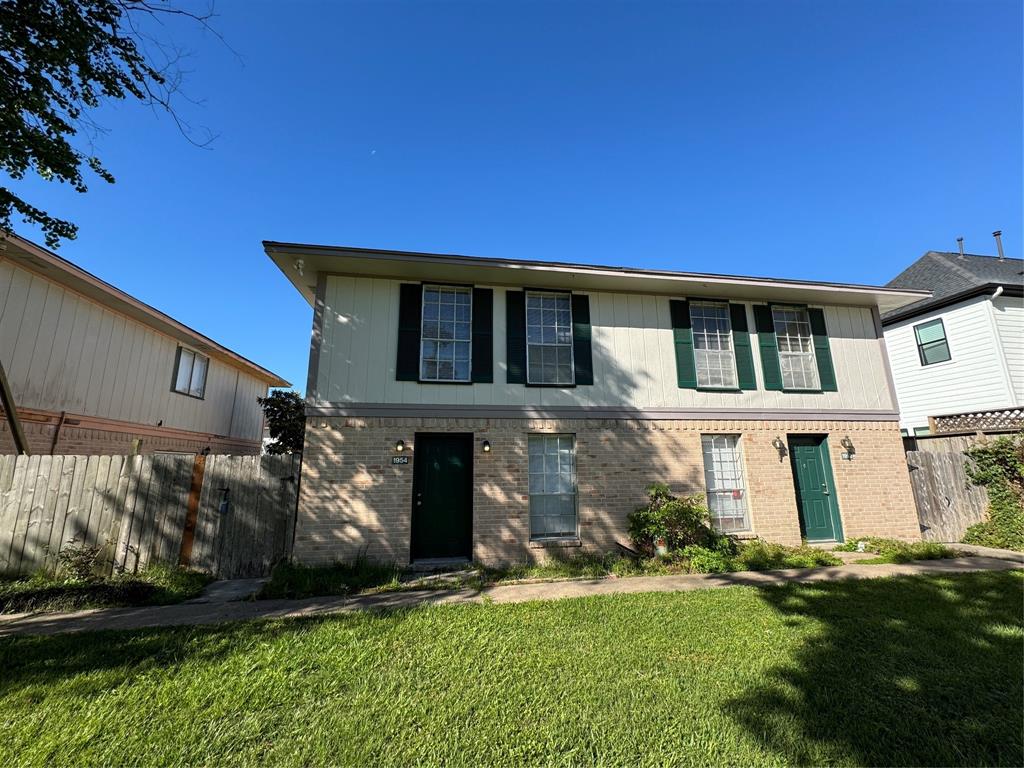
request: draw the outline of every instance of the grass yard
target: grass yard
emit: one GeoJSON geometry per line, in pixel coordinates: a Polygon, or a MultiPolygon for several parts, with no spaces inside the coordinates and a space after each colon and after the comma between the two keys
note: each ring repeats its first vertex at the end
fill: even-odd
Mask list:
{"type": "Polygon", "coordinates": [[[399,612],[205,628],[181,628],[0,641],[0,765],[118,764],[449,765],[956,765],[1024,765],[1021,724],[1024,717],[1024,574],[1018,572],[983,573],[662,594],[619,595],[552,602],[431,607],[399,612]]]}
{"type": "Polygon", "coordinates": [[[43,573],[24,579],[0,580],[0,613],[71,611],[92,608],[173,604],[198,596],[213,578],[198,571],[164,565],[155,564],[135,574],[121,574],[102,579],[84,579],[64,578],[43,573]]]}

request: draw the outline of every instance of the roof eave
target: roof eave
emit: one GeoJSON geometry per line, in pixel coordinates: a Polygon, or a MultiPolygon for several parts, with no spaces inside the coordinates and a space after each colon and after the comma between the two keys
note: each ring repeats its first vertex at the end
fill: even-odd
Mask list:
{"type": "Polygon", "coordinates": [[[759,277],[601,266],[571,263],[497,259],[456,255],[263,241],[264,250],[306,299],[313,304],[317,272],[350,274],[357,264],[373,264],[373,268],[362,268],[361,273],[371,276],[418,279],[429,271],[472,269],[483,270],[488,276],[478,282],[485,284],[529,285],[542,280],[581,290],[616,290],[612,285],[628,284],[635,280],[645,281],[645,287],[631,290],[672,295],[727,293],[757,300],[763,292],[789,296],[788,300],[826,303],[831,299],[840,304],[878,306],[882,312],[929,297],[931,292],[862,285],[759,277]],[[814,302],[807,298],[810,293],[818,298],[814,302]]]}
{"type": "Polygon", "coordinates": [[[1003,295],[1014,297],[1024,297],[1024,286],[997,282],[986,282],[947,296],[937,298],[922,305],[909,307],[905,310],[895,310],[882,316],[882,325],[887,326],[942,309],[979,296],[994,293],[998,288],[1003,287],[1003,295]]]}

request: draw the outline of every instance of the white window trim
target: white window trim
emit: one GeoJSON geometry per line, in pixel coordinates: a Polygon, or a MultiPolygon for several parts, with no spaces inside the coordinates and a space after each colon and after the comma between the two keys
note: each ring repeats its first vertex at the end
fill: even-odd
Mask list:
{"type": "Polygon", "coordinates": [[[208,381],[210,368],[210,358],[192,349],[179,345],[176,353],[176,357],[171,388],[172,392],[196,399],[205,400],[205,393],[208,381]],[[178,388],[178,380],[181,363],[182,352],[187,352],[193,356],[193,364],[190,372],[188,389],[183,390],[178,388]],[[191,392],[192,377],[195,372],[195,360],[199,358],[205,359],[206,364],[204,369],[202,387],[199,394],[195,394],[191,392]]]}
{"type": "MultiPolygon", "coordinates": [[[[935,366],[941,366],[953,362],[952,349],[946,327],[942,316],[923,321],[912,326],[913,337],[921,368],[931,368],[935,366]],[[948,356],[946,360],[938,361],[930,363],[924,362],[923,349],[923,345],[920,341],[918,333],[918,329],[923,326],[935,323],[939,323],[943,332],[943,341],[946,346],[948,356]]],[[[938,342],[926,342],[926,344],[934,344],[938,342]]]]}
{"type": "MultiPolygon", "coordinates": [[[[529,542],[572,542],[580,540],[580,534],[579,495],[577,477],[577,437],[575,433],[533,433],[526,436],[527,440],[531,437],[570,437],[572,441],[572,475],[571,479],[575,525],[575,532],[571,534],[534,536],[532,529],[532,496],[562,496],[566,494],[552,493],[535,493],[529,492],[529,466],[527,473],[528,506],[527,517],[529,532],[528,538],[529,542]]],[[[529,450],[527,446],[527,462],[529,465],[529,450]]]]}
{"type": "Polygon", "coordinates": [[[529,296],[566,296],[569,300],[569,326],[571,335],[573,326],[572,301],[572,293],[561,291],[526,291],[524,299],[524,319],[526,330],[526,383],[536,386],[543,386],[555,388],[575,386],[575,371],[574,346],[571,336],[568,345],[570,353],[570,382],[537,382],[531,380],[530,375],[529,350],[531,346],[538,347],[563,347],[567,345],[560,343],[551,344],[547,343],[530,343],[529,338],[529,296]]]}
{"type": "Polygon", "coordinates": [[[771,304],[768,309],[772,312],[772,321],[776,339],[776,352],[780,361],[780,378],[783,384],[783,392],[821,392],[821,384],[816,351],[814,344],[814,335],[810,324],[809,307],[783,304],[771,304]],[[810,352],[813,363],[813,369],[814,377],[817,382],[817,387],[796,387],[786,386],[781,364],[781,360],[784,353],[778,346],[778,339],[779,335],[774,314],[775,309],[802,311],[807,315],[808,330],[811,334],[811,348],[810,352]]]}
{"type": "Polygon", "coordinates": [[[693,340],[694,363],[698,389],[719,390],[739,390],[739,382],[736,361],[735,343],[731,319],[731,310],[728,302],[703,300],[689,300],[688,305],[690,315],[691,333],[693,340]],[[693,309],[695,305],[713,306],[725,309],[725,318],[728,330],[729,344],[729,357],[733,380],[732,385],[701,384],[701,370],[699,365],[695,338],[693,309]]]}
{"type": "MultiPolygon", "coordinates": [[[[431,284],[422,284],[421,291],[421,303],[420,334],[418,356],[418,381],[429,383],[456,383],[461,384],[472,383],[472,371],[473,351],[472,347],[473,325],[473,292],[471,287],[461,285],[431,284]],[[426,292],[429,288],[454,290],[467,293],[469,297],[469,320],[470,330],[468,344],[468,363],[467,378],[423,378],[423,344],[424,340],[423,331],[425,320],[426,303],[424,297],[426,292]]],[[[440,343],[440,339],[428,339],[440,343]]],[[[454,374],[454,361],[452,369],[454,374]]]]}
{"type": "MultiPolygon", "coordinates": [[[[721,532],[730,535],[743,535],[753,533],[754,528],[752,520],[752,513],[749,502],[749,493],[742,434],[734,433],[701,433],[701,444],[702,462],[704,461],[703,439],[707,437],[712,438],[717,437],[736,438],[736,462],[739,468],[740,478],[743,484],[741,490],[743,494],[744,520],[744,528],[721,532]]],[[[708,502],[708,509],[711,516],[712,524],[714,524],[713,515],[710,504],[711,493],[707,486],[707,467],[705,463],[704,473],[705,496],[708,502]]]]}

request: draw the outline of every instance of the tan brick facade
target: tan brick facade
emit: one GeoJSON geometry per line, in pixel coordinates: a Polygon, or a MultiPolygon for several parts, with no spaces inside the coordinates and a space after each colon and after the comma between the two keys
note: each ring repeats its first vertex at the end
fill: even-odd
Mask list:
{"type": "Polygon", "coordinates": [[[587,420],[377,418],[313,417],[308,419],[294,556],[300,563],[323,564],[359,556],[405,563],[409,561],[413,465],[391,465],[396,440],[402,439],[414,458],[416,432],[474,433],[473,559],[487,564],[542,559],[550,550],[530,544],[527,451],[527,435],[532,432],[572,433],[576,439],[580,547],[590,551],[612,551],[617,540],[627,544],[626,515],[644,500],[644,489],[654,481],[667,482],[677,494],[704,492],[701,433],[741,434],[752,535],[790,545],[800,544],[800,530],[792,471],[788,457],[781,458],[771,441],[792,434],[826,434],[845,537],[877,535],[911,540],[921,538],[897,422],[811,421],[587,420]],[[842,460],[839,440],[848,435],[856,446],[853,460],[842,460]],[[493,446],[488,454],[480,449],[484,439],[493,446]]]}

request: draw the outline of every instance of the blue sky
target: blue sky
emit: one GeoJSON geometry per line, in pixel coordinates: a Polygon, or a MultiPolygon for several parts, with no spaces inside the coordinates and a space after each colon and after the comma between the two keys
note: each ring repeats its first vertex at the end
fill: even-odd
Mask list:
{"type": "MultiPolygon", "coordinates": [[[[305,388],[311,310],[261,251],[263,239],[871,283],[884,283],[927,249],[953,250],[962,234],[969,252],[994,253],[991,230],[1002,228],[1007,255],[1020,256],[1022,222],[1022,12],[1019,0],[956,2],[725,2],[619,3],[549,2],[219,2],[214,25],[232,48],[190,28],[167,28],[191,52],[187,92],[202,105],[182,105],[183,117],[218,134],[209,150],[187,143],[168,120],[127,102],[102,109],[98,152],[118,179],[112,187],[96,179],[86,196],[33,179],[15,185],[32,202],[81,225],[80,237],[58,253],[305,388]]],[[[18,233],[42,241],[33,229],[19,225],[18,233]]]]}

